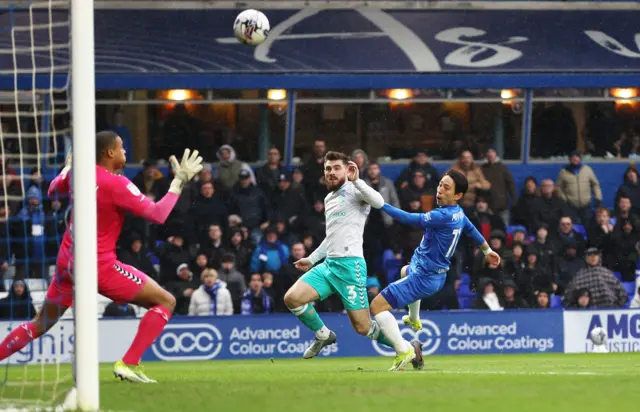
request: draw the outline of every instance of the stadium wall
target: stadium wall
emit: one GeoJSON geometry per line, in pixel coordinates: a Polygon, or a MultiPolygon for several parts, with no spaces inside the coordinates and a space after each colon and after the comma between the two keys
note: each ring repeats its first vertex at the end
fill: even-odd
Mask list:
{"type": "MultiPolygon", "coordinates": [[[[403,334],[408,340],[418,339],[424,344],[424,353],[430,355],[544,353],[578,353],[592,351],[588,333],[593,327],[602,326],[610,336],[609,347],[611,352],[640,352],[640,310],[573,311],[553,310],[524,310],[499,312],[478,311],[444,312],[423,312],[424,329],[417,334],[399,322],[403,334]]],[[[205,317],[174,317],[163,333],[143,356],[144,361],[201,361],[223,359],[300,358],[314,335],[289,314],[263,316],[205,317]]],[[[44,336],[12,357],[10,361],[15,364],[28,364],[59,361],[63,363],[69,362],[74,339],[72,321],[61,321],[44,336]]],[[[393,351],[354,333],[345,314],[322,314],[327,326],[338,333],[338,343],[322,351],[320,357],[390,356],[393,351]]],[[[100,334],[99,357],[101,362],[113,362],[121,358],[135,334],[139,321],[135,319],[102,319],[99,323],[100,334]]],[[[7,331],[17,323],[1,322],[0,326],[7,331]]]]}

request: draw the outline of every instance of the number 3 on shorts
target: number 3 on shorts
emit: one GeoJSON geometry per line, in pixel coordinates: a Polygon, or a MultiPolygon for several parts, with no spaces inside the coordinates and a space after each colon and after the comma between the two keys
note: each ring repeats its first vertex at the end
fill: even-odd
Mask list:
{"type": "Polygon", "coordinates": [[[347,286],[348,292],[348,299],[351,301],[355,301],[355,300],[357,297],[356,286],[350,285],[347,286]]]}

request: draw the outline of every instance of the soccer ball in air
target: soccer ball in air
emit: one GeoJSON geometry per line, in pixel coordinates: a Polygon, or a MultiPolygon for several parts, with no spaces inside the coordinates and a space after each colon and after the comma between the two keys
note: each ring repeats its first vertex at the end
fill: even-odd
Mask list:
{"type": "Polygon", "coordinates": [[[597,327],[593,329],[592,329],[590,333],[590,338],[594,345],[601,345],[605,344],[607,339],[607,335],[605,331],[602,327],[597,327]]]}
{"type": "Polygon", "coordinates": [[[236,17],[233,28],[235,37],[242,43],[253,46],[257,46],[265,41],[268,35],[270,28],[270,24],[266,16],[260,11],[252,9],[249,9],[242,12],[236,17]]]}

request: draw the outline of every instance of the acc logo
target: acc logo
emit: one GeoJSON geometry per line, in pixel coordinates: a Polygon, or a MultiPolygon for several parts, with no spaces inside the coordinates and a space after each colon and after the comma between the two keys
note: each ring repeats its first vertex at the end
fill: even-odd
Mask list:
{"type": "Polygon", "coordinates": [[[164,361],[175,360],[207,360],[215,358],[220,352],[222,348],[222,335],[218,329],[212,325],[201,323],[199,324],[168,324],[163,332],[152,346],[152,350],[155,356],[164,361]]]}
{"type": "MultiPolygon", "coordinates": [[[[408,341],[418,340],[422,343],[424,356],[433,354],[439,348],[441,341],[441,333],[439,327],[433,322],[429,320],[422,320],[423,329],[417,332],[408,327],[400,320],[398,320],[402,336],[408,341]]],[[[380,345],[376,340],[372,342],[374,350],[381,355],[386,356],[395,356],[395,349],[380,345]]]]}

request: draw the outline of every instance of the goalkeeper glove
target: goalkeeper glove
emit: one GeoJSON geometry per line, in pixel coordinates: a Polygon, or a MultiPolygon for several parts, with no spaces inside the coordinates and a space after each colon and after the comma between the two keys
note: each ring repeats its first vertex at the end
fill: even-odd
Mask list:
{"type": "Polygon", "coordinates": [[[192,154],[189,149],[185,149],[181,162],[179,163],[173,154],[169,159],[170,163],[174,173],[175,177],[171,184],[169,191],[175,194],[180,195],[182,188],[197,174],[204,168],[202,164],[203,159],[199,156],[199,152],[195,149],[192,154]]]}

